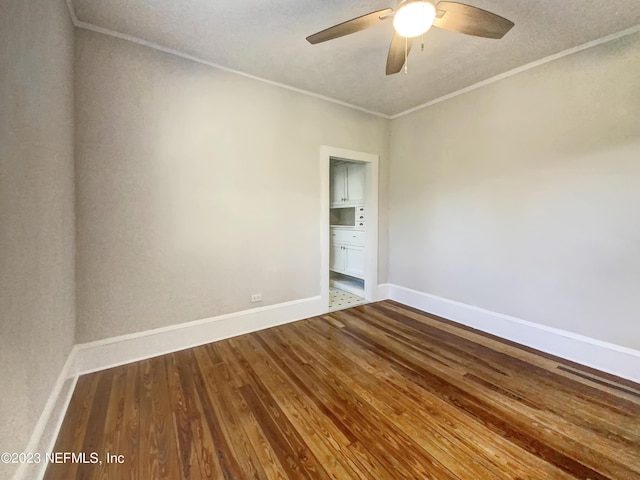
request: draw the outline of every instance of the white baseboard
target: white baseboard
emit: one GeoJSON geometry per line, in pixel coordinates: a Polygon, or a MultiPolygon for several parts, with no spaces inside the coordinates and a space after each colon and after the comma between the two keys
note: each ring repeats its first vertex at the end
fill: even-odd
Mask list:
{"type": "Polygon", "coordinates": [[[77,371],[80,375],[197,346],[235,336],[326,313],[328,307],[321,302],[321,297],[317,296],[218,316],[170,326],[77,345],[76,350],[77,371]]]}
{"type": "Polygon", "coordinates": [[[390,299],[390,286],[391,288],[392,284],[385,283],[387,284],[379,284],[377,289],[377,293],[376,300],[380,301],[388,299],[390,299]]]}
{"type": "Polygon", "coordinates": [[[44,475],[47,465],[44,460],[45,454],[53,451],[57,437],[69,404],[77,380],[76,369],[76,348],[74,347],[69,354],[65,363],[56,381],[49,397],[32,433],[24,452],[40,453],[42,461],[36,464],[21,464],[14,475],[13,480],[22,480],[41,479],[44,475]]]}
{"type": "Polygon", "coordinates": [[[392,284],[379,285],[379,293],[386,290],[390,299],[415,308],[500,337],[601,371],[610,373],[640,383],[640,351],[606,342],[571,332],[550,327],[443,298],[392,284]]]}

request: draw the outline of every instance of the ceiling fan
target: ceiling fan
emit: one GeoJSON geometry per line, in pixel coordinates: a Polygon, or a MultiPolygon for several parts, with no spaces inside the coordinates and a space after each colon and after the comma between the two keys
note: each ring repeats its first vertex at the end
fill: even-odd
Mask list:
{"type": "Polygon", "coordinates": [[[433,0],[402,0],[395,11],[391,8],[382,9],[352,19],[333,26],[307,37],[308,41],[313,45],[354,33],[380,24],[392,18],[395,31],[388,53],[386,68],[386,75],[398,73],[404,66],[414,38],[425,33],[432,25],[441,28],[470,35],[488,38],[500,39],[514,26],[513,22],[493,13],[468,5],[456,2],[442,1],[437,3],[433,0]]]}

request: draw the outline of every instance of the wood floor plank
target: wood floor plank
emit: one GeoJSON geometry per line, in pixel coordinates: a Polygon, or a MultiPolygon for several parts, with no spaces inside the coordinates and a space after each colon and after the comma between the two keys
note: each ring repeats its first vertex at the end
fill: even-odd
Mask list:
{"type": "Polygon", "coordinates": [[[179,462],[177,449],[172,410],[170,404],[170,399],[168,385],[166,364],[163,357],[156,357],[151,360],[151,366],[152,382],[151,393],[153,401],[153,414],[154,430],[157,436],[158,450],[158,472],[155,478],[162,479],[171,479],[175,480],[175,472],[179,470],[178,466],[179,462]]]}
{"type": "MultiPolygon", "coordinates": [[[[514,404],[518,407],[518,413],[522,414],[527,411],[532,422],[541,422],[540,415],[545,417],[544,422],[556,425],[562,434],[572,437],[582,438],[596,453],[594,461],[598,460],[597,452],[601,449],[607,450],[609,441],[605,446],[600,442],[601,438],[606,437],[610,440],[617,441],[617,447],[613,453],[614,457],[624,463],[637,461],[638,444],[630,438],[628,430],[633,428],[634,422],[627,422],[625,418],[610,419],[612,414],[602,417],[602,411],[595,411],[590,403],[584,402],[578,398],[571,398],[554,389],[536,389],[515,381],[512,375],[500,375],[493,371],[480,368],[475,374],[462,372],[464,377],[488,389],[484,394],[490,396],[496,394],[498,398],[508,398],[509,403],[514,404]],[[567,405],[573,405],[573,409],[566,409],[567,405]]],[[[446,364],[444,369],[438,366],[435,370],[446,370],[446,364]]],[[[372,319],[370,315],[367,319],[369,323],[372,319]]]]}
{"type": "MultiPolygon", "coordinates": [[[[415,412],[423,419],[437,426],[439,435],[451,436],[465,443],[468,448],[477,452],[474,462],[485,460],[495,465],[494,471],[508,471],[515,477],[524,479],[539,480],[546,478],[553,479],[565,478],[560,470],[521,450],[500,436],[487,429],[479,422],[461,413],[456,407],[423,390],[417,385],[399,372],[389,368],[388,362],[371,351],[358,349],[359,345],[347,336],[338,338],[330,337],[336,349],[354,362],[374,369],[370,375],[386,380],[386,388],[390,390],[405,403],[411,405],[411,411],[415,412]]],[[[315,323],[308,328],[321,333],[327,329],[321,324],[315,323]]],[[[456,457],[455,464],[460,457],[456,457]]]]}
{"type": "MultiPolygon", "coordinates": [[[[527,411],[532,422],[545,423],[555,426],[561,436],[566,434],[570,439],[578,438],[589,447],[589,456],[596,464],[602,452],[609,450],[612,457],[624,464],[636,465],[640,458],[637,453],[640,446],[636,441],[639,425],[638,416],[632,415],[631,422],[628,410],[619,416],[617,411],[613,411],[608,407],[603,413],[602,404],[596,399],[602,396],[597,393],[596,398],[579,395],[569,395],[561,388],[539,388],[540,384],[529,382],[522,382],[523,375],[512,375],[500,376],[485,370],[484,372],[478,371],[474,374],[464,373],[465,377],[488,388],[488,396],[506,399],[511,403],[519,404],[518,413],[523,414],[527,411]],[[611,441],[617,442],[616,448],[611,451],[610,446],[611,441]],[[601,442],[604,437],[607,442],[601,442]],[[598,406],[594,407],[594,400],[598,406]]],[[[631,412],[635,411],[634,407],[630,407],[631,412]]],[[[604,394],[609,398],[609,393],[604,394]]],[[[621,403],[626,401],[622,398],[621,403]]]]}
{"type": "MultiPolygon", "coordinates": [[[[185,369],[181,369],[181,384],[184,391],[187,402],[191,427],[193,434],[192,440],[194,449],[199,467],[200,477],[208,479],[215,479],[228,478],[230,473],[225,474],[224,468],[228,465],[225,461],[224,456],[218,449],[218,443],[215,442],[211,431],[205,419],[204,407],[196,390],[192,380],[191,369],[188,367],[192,360],[188,359],[185,369]]],[[[192,470],[195,479],[198,477],[197,470],[192,470]]],[[[192,368],[197,368],[194,364],[192,368]]]]}
{"type": "Polygon", "coordinates": [[[281,464],[271,444],[264,434],[258,421],[241,392],[241,389],[249,383],[243,380],[244,376],[239,371],[237,362],[233,361],[232,354],[227,357],[227,362],[223,363],[228,370],[225,374],[228,379],[229,393],[230,397],[229,402],[233,405],[240,422],[240,427],[246,436],[254,451],[259,463],[262,467],[267,478],[277,480],[283,480],[289,478],[281,464]]]}
{"type": "MultiPolygon", "coordinates": [[[[54,452],[80,452],[83,444],[98,382],[100,377],[96,375],[84,375],[79,378],[77,382],[54,448],[54,452]]],[[[46,477],[53,480],[62,480],[70,478],[76,478],[78,464],[73,462],[66,462],[62,463],[49,463],[46,472],[46,477]]]]}
{"type": "Polygon", "coordinates": [[[101,466],[99,463],[92,463],[91,455],[96,454],[102,457],[105,451],[105,423],[114,373],[112,369],[98,372],[99,377],[98,382],[94,396],[92,409],[87,422],[87,428],[85,436],[80,452],[87,457],[78,465],[78,469],[76,473],[76,478],[81,479],[93,479],[98,478],[101,466]]]}
{"type": "Polygon", "coordinates": [[[68,461],[48,465],[44,479],[161,479],[190,480],[213,479],[422,479],[455,480],[640,479],[640,385],[518,345],[390,301],[356,307],[79,377],[55,446],[57,452],[98,453],[103,463],[68,461]],[[124,463],[104,463],[106,452],[124,456],[124,463]]]}
{"type": "MultiPolygon", "coordinates": [[[[305,380],[305,373],[301,376],[295,373],[291,367],[295,364],[304,365],[307,363],[298,362],[299,358],[293,351],[289,351],[289,355],[295,355],[294,359],[287,363],[279,362],[277,356],[273,356],[273,361],[278,364],[290,381],[297,389],[301,391],[308,401],[312,403],[315,407],[327,421],[327,427],[331,430],[331,425],[340,432],[335,432],[332,436],[345,445],[355,442],[357,438],[338,416],[334,410],[330,408],[330,402],[328,398],[323,397],[323,392],[314,390],[305,380]]],[[[244,355],[236,348],[235,350],[236,356],[240,359],[245,370],[251,372],[253,368],[261,368],[260,366],[252,367],[250,362],[246,360],[244,355]]],[[[251,354],[255,347],[251,345],[251,348],[245,350],[247,354],[251,354]]]]}
{"type": "Polygon", "coordinates": [[[139,448],[137,458],[139,475],[141,480],[147,478],[157,478],[159,475],[159,450],[157,433],[155,429],[156,425],[153,418],[153,410],[152,383],[153,379],[152,368],[152,360],[144,360],[140,362],[140,368],[138,372],[140,381],[139,392],[139,421],[138,425],[139,431],[139,448]]]}
{"type": "MultiPolygon", "coordinates": [[[[285,469],[289,469],[289,475],[296,475],[302,478],[329,478],[325,470],[294,426],[285,412],[256,372],[251,366],[250,384],[241,388],[242,394],[269,441],[279,447],[274,447],[275,454],[280,456],[280,463],[285,469]]],[[[245,365],[258,363],[250,361],[255,357],[257,349],[255,344],[251,344],[247,338],[237,338],[232,340],[233,344],[239,344],[243,349],[235,351],[238,357],[245,365]]],[[[267,362],[265,366],[271,366],[267,362]]]]}
{"type": "Polygon", "coordinates": [[[251,362],[260,379],[276,401],[283,412],[294,427],[305,438],[305,442],[313,454],[332,478],[361,478],[362,472],[349,451],[346,448],[353,440],[342,436],[342,431],[333,423],[336,417],[332,414],[328,417],[322,414],[328,410],[319,411],[316,403],[307,399],[299,388],[299,379],[295,379],[287,374],[293,374],[272,350],[268,339],[258,337],[254,337],[253,354],[251,362]]]}
{"type": "Polygon", "coordinates": [[[202,478],[208,478],[202,472],[198,452],[198,443],[194,437],[194,432],[192,422],[189,413],[188,401],[182,388],[180,374],[176,365],[176,359],[174,355],[166,355],[164,359],[167,372],[167,385],[169,392],[170,407],[173,419],[175,439],[175,443],[177,451],[179,467],[179,478],[183,480],[199,480],[202,478]]]}
{"type": "Polygon", "coordinates": [[[408,434],[400,429],[386,418],[381,415],[348,385],[342,383],[329,371],[323,368],[319,362],[302,366],[298,366],[291,362],[291,368],[296,371],[298,376],[315,386],[316,390],[321,390],[344,421],[348,417],[351,427],[364,446],[377,450],[378,455],[385,459],[392,471],[401,472],[408,478],[458,478],[432,458],[425,458],[422,454],[419,447],[408,434]],[[396,460],[400,455],[406,460],[401,463],[396,460]]]}
{"type": "Polygon", "coordinates": [[[102,447],[103,452],[99,452],[101,457],[101,462],[96,468],[96,473],[94,478],[102,480],[112,478],[117,475],[118,467],[122,465],[115,462],[110,462],[107,456],[118,449],[119,438],[123,429],[124,415],[124,407],[126,395],[126,377],[127,371],[126,367],[118,367],[113,369],[113,376],[109,399],[105,418],[104,435],[104,439],[102,447]]]}
{"type": "Polygon", "coordinates": [[[263,467],[259,461],[251,443],[245,434],[237,434],[243,432],[241,420],[234,399],[231,380],[225,365],[221,363],[213,363],[206,348],[200,347],[193,350],[193,352],[209,396],[216,399],[212,404],[216,415],[220,420],[223,433],[235,457],[246,460],[238,463],[243,471],[243,478],[266,479],[266,475],[263,467]]]}
{"type": "Polygon", "coordinates": [[[439,429],[437,423],[427,421],[423,416],[415,414],[415,406],[408,397],[397,396],[395,389],[390,388],[381,376],[368,374],[357,364],[332,347],[331,340],[315,335],[310,328],[308,332],[300,330],[296,332],[307,345],[314,345],[314,349],[322,354],[318,357],[323,361],[324,368],[333,370],[341,382],[347,384],[366,401],[395,425],[400,425],[405,432],[429,455],[443,464],[447,464],[453,473],[461,478],[476,478],[491,479],[500,478],[492,471],[494,466],[484,460],[478,451],[470,451],[467,445],[460,441],[445,430],[439,429]]]}
{"type": "Polygon", "coordinates": [[[523,407],[507,406],[501,408],[491,401],[491,396],[483,395],[470,385],[463,388],[451,377],[437,368],[427,370],[421,364],[421,360],[412,352],[399,348],[397,344],[387,342],[383,344],[379,333],[374,333],[370,328],[353,321],[344,329],[372,347],[382,351],[393,366],[403,370],[425,389],[447,400],[468,414],[484,422],[488,427],[504,436],[508,436],[517,442],[519,446],[537,454],[560,468],[594,479],[608,478],[607,473],[615,478],[625,478],[632,473],[625,467],[612,460],[606,461],[586,442],[580,442],[562,432],[562,428],[539,429],[534,436],[530,428],[531,421],[523,417],[523,407]],[[581,461],[575,459],[567,452],[575,452],[581,461]]]}
{"type": "Polygon", "coordinates": [[[140,448],[139,420],[140,416],[140,376],[139,374],[140,366],[139,362],[126,365],[126,376],[123,421],[117,446],[115,453],[123,456],[124,462],[118,465],[112,478],[128,478],[132,480],[136,480],[141,479],[138,459],[140,448]]]}
{"type": "Polygon", "coordinates": [[[218,400],[208,395],[207,389],[192,351],[185,351],[183,356],[187,366],[184,372],[189,377],[188,382],[189,388],[193,387],[195,405],[199,414],[202,418],[201,427],[203,438],[207,438],[213,451],[213,457],[216,461],[216,465],[220,470],[221,478],[227,479],[242,478],[243,472],[239,462],[244,459],[238,459],[235,455],[224,433],[220,420],[217,416],[213,404],[218,400]]]}
{"type": "MultiPolygon", "coordinates": [[[[273,370],[273,366],[261,361],[254,361],[251,368],[264,384],[296,430],[304,436],[306,443],[314,455],[322,464],[327,472],[335,478],[353,478],[353,470],[357,470],[348,460],[339,455],[335,455],[336,450],[349,443],[340,439],[340,431],[332,428],[333,424],[329,422],[322,422],[323,416],[321,412],[315,409],[315,404],[307,401],[301,393],[290,381],[282,371],[273,370]]],[[[252,413],[250,417],[254,435],[259,438],[263,449],[267,449],[270,444],[264,436],[255,431],[257,423],[252,413]]],[[[240,360],[229,364],[234,374],[234,378],[239,378],[240,360]]],[[[275,455],[272,448],[268,448],[269,456],[275,455]]],[[[253,384],[248,378],[245,384],[253,384]]],[[[277,458],[271,460],[279,465],[277,458]]],[[[279,471],[277,475],[283,475],[284,471],[279,471]]]]}

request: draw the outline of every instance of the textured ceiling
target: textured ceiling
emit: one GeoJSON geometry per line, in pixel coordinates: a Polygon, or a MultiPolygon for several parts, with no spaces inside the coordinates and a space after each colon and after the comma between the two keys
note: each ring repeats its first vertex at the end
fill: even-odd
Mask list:
{"type": "Polygon", "coordinates": [[[306,36],[345,20],[386,7],[395,7],[395,0],[235,0],[74,0],[76,15],[80,21],[152,42],[231,69],[326,96],[386,115],[393,115],[533,61],[640,24],[640,0],[469,0],[465,3],[494,12],[515,22],[515,27],[501,40],[482,39],[433,28],[425,36],[424,52],[416,43],[409,57],[409,73],[384,76],[386,57],[393,30],[391,22],[374,28],[318,45],[307,44],[306,36]]]}

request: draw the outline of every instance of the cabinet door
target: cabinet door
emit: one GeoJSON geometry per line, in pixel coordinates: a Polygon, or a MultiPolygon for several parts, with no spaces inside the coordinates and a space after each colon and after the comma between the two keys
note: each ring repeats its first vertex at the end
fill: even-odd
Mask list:
{"type": "Polygon", "coordinates": [[[330,201],[332,205],[340,204],[344,204],[346,200],[346,188],[347,168],[346,164],[338,164],[336,165],[332,165],[330,169],[330,201]]]}
{"type": "Polygon", "coordinates": [[[344,246],[331,244],[330,253],[330,270],[340,273],[345,273],[346,255],[346,251],[344,246]]]}
{"type": "Polygon", "coordinates": [[[360,230],[347,229],[331,228],[331,242],[338,244],[346,244],[358,246],[364,246],[364,231],[360,230]]]}
{"type": "Polygon", "coordinates": [[[364,278],[364,249],[350,246],[346,246],[345,249],[346,254],[345,263],[345,273],[348,275],[359,278],[364,278]]]}
{"type": "Polygon", "coordinates": [[[351,163],[346,166],[346,196],[349,204],[364,204],[365,196],[365,164],[351,163]]]}

